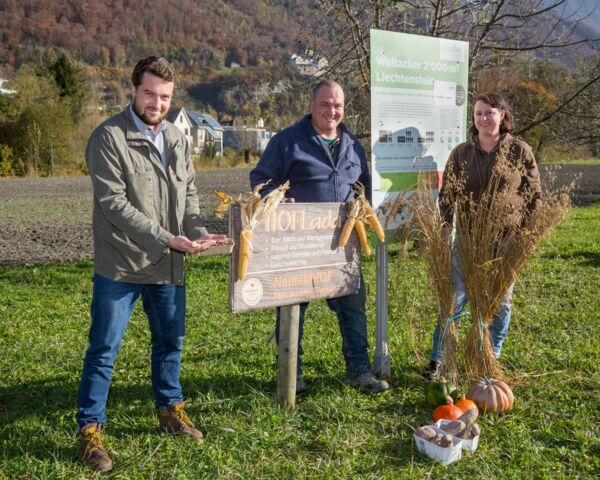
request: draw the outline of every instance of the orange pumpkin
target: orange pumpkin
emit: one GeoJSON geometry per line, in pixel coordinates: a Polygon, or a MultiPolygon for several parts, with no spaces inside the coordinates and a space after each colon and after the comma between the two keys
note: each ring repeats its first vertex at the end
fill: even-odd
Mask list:
{"type": "Polygon", "coordinates": [[[472,409],[476,409],[478,408],[475,402],[465,397],[465,395],[461,395],[455,405],[464,412],[467,412],[467,410],[472,409]]]}
{"type": "Polygon", "coordinates": [[[437,407],[433,412],[433,420],[437,422],[437,421],[441,419],[445,419],[453,421],[458,419],[464,412],[459,408],[452,404],[442,405],[437,407]]]}
{"type": "Polygon", "coordinates": [[[474,401],[479,409],[485,412],[504,412],[511,408],[515,399],[512,391],[508,385],[504,382],[499,380],[488,378],[484,378],[472,386],[467,394],[468,397],[474,401]]]}

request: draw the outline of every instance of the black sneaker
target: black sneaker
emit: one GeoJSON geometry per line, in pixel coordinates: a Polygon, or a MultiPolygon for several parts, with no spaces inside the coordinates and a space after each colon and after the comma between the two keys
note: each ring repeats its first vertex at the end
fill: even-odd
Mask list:
{"type": "Polygon", "coordinates": [[[431,381],[439,379],[440,375],[440,366],[441,366],[440,362],[430,361],[429,365],[425,369],[420,376],[426,380],[431,381]]]}

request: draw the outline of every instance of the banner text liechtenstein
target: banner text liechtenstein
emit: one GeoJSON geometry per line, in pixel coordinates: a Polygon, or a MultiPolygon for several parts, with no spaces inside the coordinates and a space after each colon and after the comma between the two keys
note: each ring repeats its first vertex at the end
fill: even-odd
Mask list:
{"type": "MultiPolygon", "coordinates": [[[[377,30],[371,30],[371,115],[373,198],[374,207],[395,199],[398,194],[408,195],[416,187],[419,175],[424,174],[440,179],[451,149],[466,139],[467,94],[468,86],[468,43],[459,41],[377,30]]],[[[386,228],[393,229],[403,220],[400,216],[386,228]]]]}

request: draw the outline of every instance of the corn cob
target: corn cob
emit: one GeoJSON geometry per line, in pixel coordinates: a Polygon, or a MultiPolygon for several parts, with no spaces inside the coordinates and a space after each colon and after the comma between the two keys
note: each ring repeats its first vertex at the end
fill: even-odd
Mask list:
{"type": "Polygon", "coordinates": [[[252,242],[253,232],[250,228],[246,228],[240,231],[239,246],[238,265],[238,269],[237,274],[238,280],[242,280],[246,275],[252,249],[252,242]]]}
{"type": "Polygon", "coordinates": [[[370,256],[372,252],[369,244],[366,232],[365,225],[363,221],[359,219],[357,219],[354,226],[357,232],[362,250],[366,256],[370,256]]]}
{"type": "Polygon", "coordinates": [[[340,235],[338,243],[339,247],[344,247],[347,243],[354,227],[356,222],[356,218],[358,215],[360,204],[354,200],[350,200],[347,205],[348,215],[343,227],[342,231],[340,235]]]}
{"type": "Polygon", "coordinates": [[[365,211],[366,215],[365,216],[368,222],[372,227],[375,234],[382,244],[385,240],[385,234],[376,214],[374,210],[369,205],[365,205],[365,211]]]}
{"type": "Polygon", "coordinates": [[[214,215],[219,218],[223,218],[229,211],[229,209],[234,200],[232,196],[227,194],[224,192],[215,191],[213,193],[216,198],[219,199],[220,203],[215,209],[214,215]]]}

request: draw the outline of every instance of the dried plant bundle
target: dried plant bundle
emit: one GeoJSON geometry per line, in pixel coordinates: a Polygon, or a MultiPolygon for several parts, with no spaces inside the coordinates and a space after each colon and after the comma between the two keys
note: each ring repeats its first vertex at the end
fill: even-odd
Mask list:
{"type": "Polygon", "coordinates": [[[508,160],[511,142],[507,142],[501,146],[488,186],[477,201],[464,193],[458,180],[449,176],[449,181],[456,181],[454,188],[455,222],[461,259],[463,263],[463,275],[472,315],[472,326],[465,340],[465,368],[469,380],[477,380],[485,376],[499,378],[503,375],[494,356],[487,327],[491,324],[494,315],[531,254],[540,241],[564,215],[570,206],[568,187],[558,192],[544,191],[542,197],[542,204],[530,212],[527,207],[534,201],[534,191],[521,191],[505,179],[517,175],[522,176],[526,174],[523,165],[508,160]],[[521,198],[520,205],[515,205],[515,198],[521,198]]]}
{"type": "Polygon", "coordinates": [[[453,315],[454,303],[454,293],[452,283],[452,269],[451,258],[450,229],[445,225],[430,185],[423,181],[409,201],[410,222],[418,232],[420,250],[427,263],[429,275],[438,307],[438,325],[440,333],[439,348],[443,349],[443,357],[441,361],[441,372],[444,377],[455,382],[458,380],[458,363],[457,359],[458,343],[458,333],[453,315]]]}

